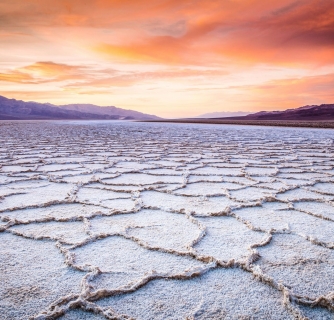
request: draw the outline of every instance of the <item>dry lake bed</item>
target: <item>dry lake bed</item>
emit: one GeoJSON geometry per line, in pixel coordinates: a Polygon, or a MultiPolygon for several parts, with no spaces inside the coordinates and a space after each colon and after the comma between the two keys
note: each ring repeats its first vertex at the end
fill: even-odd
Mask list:
{"type": "Polygon", "coordinates": [[[43,121],[19,122],[2,121],[0,128],[0,319],[59,319],[63,320],[132,319],[334,319],[334,131],[330,129],[315,129],[220,125],[117,122],[43,121]]]}

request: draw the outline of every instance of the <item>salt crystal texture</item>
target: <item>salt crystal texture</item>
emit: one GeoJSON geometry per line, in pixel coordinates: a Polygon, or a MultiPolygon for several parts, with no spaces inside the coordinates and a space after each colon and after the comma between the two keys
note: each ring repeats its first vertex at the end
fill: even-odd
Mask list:
{"type": "Polygon", "coordinates": [[[2,120],[0,127],[0,319],[61,319],[65,320],[134,319],[334,319],[334,151],[332,130],[211,125],[86,121],[11,122],[2,120]]]}

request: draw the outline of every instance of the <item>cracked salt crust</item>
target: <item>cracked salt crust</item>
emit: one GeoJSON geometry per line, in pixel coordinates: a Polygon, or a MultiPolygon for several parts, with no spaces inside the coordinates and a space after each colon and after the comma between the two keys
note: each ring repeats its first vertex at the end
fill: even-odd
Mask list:
{"type": "Polygon", "coordinates": [[[131,195],[127,193],[108,191],[110,190],[104,190],[92,188],[88,188],[82,187],[77,193],[76,195],[78,200],[80,201],[98,205],[101,201],[124,198],[123,199],[129,198],[132,196],[131,195]]]}
{"type": "Polygon", "coordinates": [[[117,215],[109,217],[102,217],[91,220],[91,230],[95,233],[119,233],[126,229],[126,234],[127,234],[147,243],[151,246],[172,249],[176,251],[189,251],[187,245],[197,238],[200,232],[196,224],[192,223],[185,215],[169,213],[159,210],[142,210],[135,214],[129,214],[117,215]],[[183,233],[182,230],[187,230],[187,233],[183,233]]]}
{"type": "Polygon", "coordinates": [[[123,295],[102,300],[99,304],[103,306],[112,306],[118,313],[127,313],[135,319],[202,319],[289,319],[293,319],[284,308],[280,301],[280,295],[270,287],[258,282],[254,282],[251,276],[238,269],[231,269],[229,270],[215,270],[201,277],[185,281],[175,280],[156,280],[152,282],[130,295],[123,295]],[[262,302],[265,298],[267,304],[264,306],[262,302]]]}
{"type": "Polygon", "coordinates": [[[334,222],[327,221],[311,215],[306,215],[301,212],[293,210],[279,209],[270,208],[270,206],[264,207],[254,207],[235,211],[236,215],[249,222],[255,227],[268,232],[272,229],[279,230],[285,230],[282,232],[297,234],[301,237],[304,237],[311,241],[319,242],[319,244],[334,249],[334,222]],[[262,218],[266,215],[266,219],[262,218]],[[270,214],[265,214],[269,211],[270,214]]]}
{"type": "Polygon", "coordinates": [[[329,195],[333,195],[333,199],[334,197],[334,184],[329,182],[325,182],[323,183],[318,183],[311,187],[309,189],[320,193],[329,195]]]}
{"type": "Polygon", "coordinates": [[[186,213],[194,213],[197,215],[223,215],[231,210],[231,207],[238,207],[240,204],[224,196],[222,197],[217,196],[215,197],[186,197],[165,193],[150,191],[145,191],[141,193],[141,198],[143,202],[143,207],[151,208],[160,209],[173,212],[186,213]]]}
{"type": "Polygon", "coordinates": [[[304,241],[303,238],[296,235],[284,234],[276,234],[273,238],[272,242],[267,246],[259,249],[261,257],[257,263],[262,268],[263,272],[274,278],[276,281],[281,282],[292,290],[295,294],[312,299],[321,296],[325,296],[332,293],[334,288],[334,255],[333,251],[314,244],[308,241],[304,241]]]}
{"type": "Polygon", "coordinates": [[[0,123],[0,281],[0,310],[2,319],[61,319],[66,320],[117,319],[334,319],[334,236],[334,187],[333,130],[324,130],[177,124],[151,124],[116,122],[6,122],[0,123]]]}
{"type": "Polygon", "coordinates": [[[52,303],[62,297],[71,293],[80,293],[80,281],[83,276],[83,273],[64,267],[63,258],[52,242],[30,240],[6,233],[1,235],[1,241],[0,252],[1,256],[0,271],[0,279],[1,283],[0,294],[1,298],[0,303],[1,319],[27,319],[35,315],[37,311],[48,307],[52,303]]]}
{"type": "Polygon", "coordinates": [[[11,195],[3,199],[0,203],[0,211],[13,210],[34,206],[39,207],[44,206],[44,204],[62,202],[68,197],[69,193],[73,187],[72,185],[64,184],[51,183],[46,186],[40,187],[36,187],[21,189],[23,193],[11,195]]]}
{"type": "Polygon", "coordinates": [[[110,209],[103,208],[99,206],[89,205],[84,205],[77,203],[71,203],[67,204],[52,205],[45,207],[40,208],[22,209],[11,211],[5,211],[0,215],[3,217],[7,217],[7,220],[13,220],[20,221],[24,224],[31,222],[38,221],[48,222],[49,221],[73,221],[77,219],[81,219],[83,217],[94,217],[94,215],[108,214],[110,209]]]}
{"type": "Polygon", "coordinates": [[[73,222],[69,221],[65,222],[58,222],[53,221],[45,223],[38,223],[36,224],[32,223],[25,225],[20,225],[12,227],[11,230],[14,234],[33,239],[47,239],[57,241],[61,241],[67,244],[77,244],[82,242],[89,238],[89,237],[85,231],[85,227],[83,223],[77,221],[73,222]]]}
{"type": "Polygon", "coordinates": [[[313,191],[310,191],[305,188],[295,188],[297,189],[290,190],[283,193],[281,193],[277,195],[277,199],[285,201],[290,201],[307,200],[311,200],[309,199],[316,200],[322,200],[324,201],[329,200],[334,200],[334,195],[329,195],[331,196],[321,194],[313,191]]]}
{"type": "Polygon", "coordinates": [[[266,234],[262,232],[255,232],[251,230],[246,226],[235,219],[231,217],[209,217],[205,218],[197,218],[206,228],[206,236],[195,246],[195,250],[200,254],[202,254],[216,257],[220,260],[227,261],[234,259],[239,260],[245,259],[249,254],[248,248],[254,243],[262,242],[266,238],[266,234]]]}
{"type": "Polygon", "coordinates": [[[199,196],[204,195],[209,196],[224,195],[226,194],[226,190],[236,190],[244,188],[244,186],[239,184],[228,182],[213,183],[209,182],[199,182],[197,183],[188,183],[188,185],[183,189],[178,190],[174,193],[177,194],[186,195],[199,196]]]}
{"type": "Polygon", "coordinates": [[[296,202],[293,204],[295,209],[299,210],[305,213],[308,213],[315,216],[333,221],[334,221],[334,206],[333,206],[328,203],[311,201],[304,201],[300,202],[296,202]]]}
{"type": "Polygon", "coordinates": [[[116,185],[146,185],[150,184],[167,183],[179,183],[183,180],[180,177],[176,176],[156,176],[140,173],[135,173],[133,174],[129,173],[125,173],[120,176],[113,179],[105,179],[105,182],[109,184],[116,185]]]}
{"type": "Polygon", "coordinates": [[[237,201],[254,201],[258,200],[260,201],[266,198],[269,198],[274,197],[275,193],[274,194],[273,190],[262,188],[261,189],[256,187],[246,187],[246,188],[233,191],[230,192],[231,198],[237,201]]]}

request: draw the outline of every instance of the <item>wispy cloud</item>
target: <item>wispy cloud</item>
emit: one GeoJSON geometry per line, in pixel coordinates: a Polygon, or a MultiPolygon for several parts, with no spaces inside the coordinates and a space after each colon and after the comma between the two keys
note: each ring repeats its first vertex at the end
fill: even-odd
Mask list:
{"type": "Polygon", "coordinates": [[[52,62],[36,62],[36,63],[22,67],[10,70],[0,73],[0,81],[8,82],[32,84],[38,84],[50,82],[69,80],[78,79],[82,77],[85,73],[85,68],[80,66],[73,66],[65,64],[61,64],[52,62]]]}
{"type": "Polygon", "coordinates": [[[0,67],[0,92],[16,92],[14,97],[20,97],[19,92],[36,92],[36,100],[45,100],[45,96],[37,92],[53,91],[55,100],[99,103],[110,104],[110,99],[119,106],[133,106],[152,113],[175,112],[179,114],[199,109],[230,110],[243,108],[249,110],[248,103],[254,109],[273,108],[284,108],[314,101],[331,102],[330,81],[324,74],[334,72],[334,8],[332,0],[288,0],[274,1],[252,0],[235,1],[225,0],[190,1],[164,0],[94,0],[90,1],[72,0],[26,0],[5,0],[0,2],[0,45],[2,49],[0,67]]]}

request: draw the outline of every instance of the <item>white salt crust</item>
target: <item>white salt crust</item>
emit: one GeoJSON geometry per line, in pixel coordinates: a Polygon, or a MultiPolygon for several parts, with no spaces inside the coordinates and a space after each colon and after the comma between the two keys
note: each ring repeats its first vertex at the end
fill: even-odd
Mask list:
{"type": "Polygon", "coordinates": [[[61,319],[65,320],[138,319],[334,319],[334,160],[333,131],[329,130],[203,125],[153,124],[118,122],[20,122],[2,121],[0,128],[0,319],[61,319]]]}

